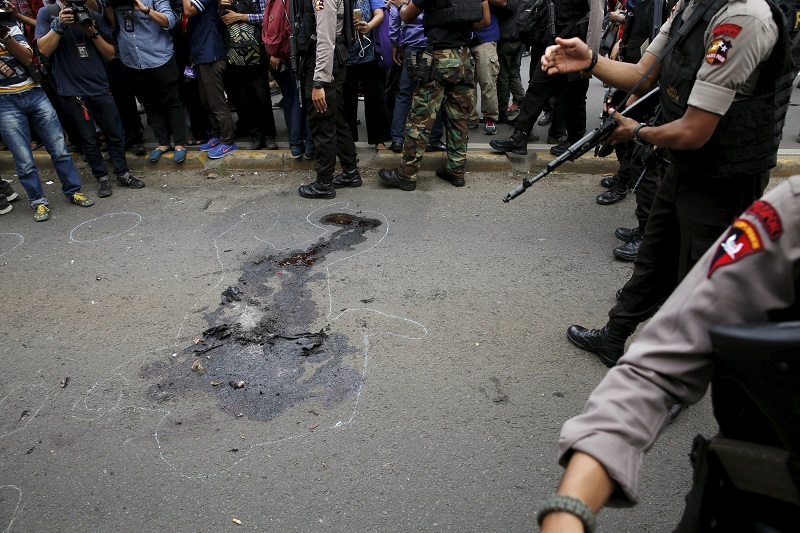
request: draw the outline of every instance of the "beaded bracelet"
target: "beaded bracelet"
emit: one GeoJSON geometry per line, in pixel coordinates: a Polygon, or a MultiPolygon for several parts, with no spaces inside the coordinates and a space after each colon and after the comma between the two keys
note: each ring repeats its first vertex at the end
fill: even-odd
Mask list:
{"type": "Polygon", "coordinates": [[[65,24],[59,18],[55,18],[51,23],[51,30],[59,35],[63,36],[66,30],[65,24]]]}
{"type": "Polygon", "coordinates": [[[596,528],[596,519],[589,506],[580,500],[569,496],[554,494],[542,501],[538,512],[537,521],[540,527],[545,516],[552,512],[567,512],[579,518],[583,523],[586,533],[593,533],[596,528]]]}

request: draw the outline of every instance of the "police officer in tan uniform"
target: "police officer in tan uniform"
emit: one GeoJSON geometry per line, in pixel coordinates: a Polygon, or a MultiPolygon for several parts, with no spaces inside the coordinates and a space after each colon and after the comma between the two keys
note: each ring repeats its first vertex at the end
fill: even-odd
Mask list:
{"type": "Polygon", "coordinates": [[[348,13],[352,19],[352,6],[345,4],[351,0],[301,0],[304,6],[303,21],[307,35],[317,35],[311,41],[304,66],[307,116],[317,150],[315,165],[316,180],[309,184],[300,186],[298,192],[302,197],[332,199],[336,194],[335,189],[343,186],[356,187],[362,185],[357,166],[355,146],[344,112],[343,89],[345,79],[349,29],[352,29],[352,20],[345,20],[348,13]],[[338,176],[334,175],[337,154],[343,171],[338,176]]]}
{"type": "MultiPolygon", "coordinates": [[[[668,423],[667,407],[677,401],[689,404],[699,401],[706,392],[714,367],[709,329],[716,324],[766,323],[778,316],[783,320],[797,320],[800,316],[800,301],[797,291],[800,286],[800,176],[793,176],[757,201],[741,214],[703,256],[654,317],[644,328],[625,354],[589,397],[584,412],[564,423],[559,442],[559,462],[567,467],[557,493],[568,498],[547,498],[542,508],[557,508],[544,515],[542,531],[585,531],[579,515],[588,523],[610,497],[629,504],[638,502],[641,464],[645,454],[668,423]]],[[[785,531],[772,522],[785,523],[787,512],[756,517],[771,527],[762,531],[785,531]]],[[[764,507],[752,504],[746,512],[763,513],[764,507]]],[[[742,522],[736,531],[752,531],[748,524],[742,522]]],[[[724,513],[732,513],[730,501],[724,513]]]]}
{"type": "Polygon", "coordinates": [[[568,339],[579,348],[596,353],[607,366],[613,366],[624,351],[624,343],[640,323],[652,316],[693,265],[737,215],[761,195],[768,182],[770,169],[777,164],[777,151],[793,78],[788,36],[780,15],[763,0],[710,0],[700,3],[681,1],[637,65],[600,58],[578,39],[558,40],[556,45],[547,48],[541,66],[549,74],[584,70],[616,88],[631,89],[672,40],[677,40],[640,89],[645,90],[658,79],[664,124],[652,127],[622,116],[611,140],[618,142],[632,140],[667,148],[670,166],[658,189],[631,277],[621,291],[617,305],[610,311],[608,325],[597,331],[574,325],[567,330],[568,339]],[[679,30],[687,35],[679,39],[679,30]]]}

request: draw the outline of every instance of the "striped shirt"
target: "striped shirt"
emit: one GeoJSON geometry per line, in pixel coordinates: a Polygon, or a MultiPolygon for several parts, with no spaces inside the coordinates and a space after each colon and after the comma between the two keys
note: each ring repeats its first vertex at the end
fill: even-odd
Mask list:
{"type": "MultiPolygon", "coordinates": [[[[14,71],[11,76],[0,75],[0,95],[15,94],[29,90],[37,86],[36,82],[29,76],[25,67],[0,43],[0,58],[10,69],[14,71]]],[[[20,44],[29,50],[30,48],[25,39],[23,32],[16,25],[10,29],[10,35],[20,44]]]]}

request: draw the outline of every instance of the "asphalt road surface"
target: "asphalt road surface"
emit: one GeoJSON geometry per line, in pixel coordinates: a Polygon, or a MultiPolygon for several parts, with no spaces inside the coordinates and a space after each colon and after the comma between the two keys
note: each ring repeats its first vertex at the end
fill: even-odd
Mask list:
{"type": "MultiPolygon", "coordinates": [[[[425,171],[415,192],[386,190],[368,169],[363,188],[341,190],[334,201],[300,199],[295,190],[311,173],[218,172],[211,180],[205,171],[143,174],[148,187],[135,191],[116,187],[112,196],[87,209],[67,204],[55,183],[45,186],[54,211],[50,221],[36,224],[23,201],[0,220],[0,271],[5,304],[0,339],[0,532],[391,531],[533,531],[538,501],[554,490],[562,471],[555,461],[560,424],[578,411],[607,370],[596,358],[569,345],[564,332],[571,323],[600,327],[631,267],[612,258],[615,227],[633,224],[633,199],[606,208],[595,204],[599,176],[554,173],[508,205],[500,200],[523,176],[511,173],[467,174],[467,186],[459,190],[425,171]]],[[[636,508],[603,510],[600,529],[614,532],[670,531],[679,518],[692,474],[687,457],[694,434],[715,432],[707,397],[670,426],[644,462],[641,503],[636,508]]]]}

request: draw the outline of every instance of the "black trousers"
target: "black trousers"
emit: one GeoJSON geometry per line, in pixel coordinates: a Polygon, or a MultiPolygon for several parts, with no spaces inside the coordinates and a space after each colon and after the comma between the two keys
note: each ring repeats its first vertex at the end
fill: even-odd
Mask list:
{"type": "Polygon", "coordinates": [[[630,280],[623,287],[618,303],[609,313],[609,325],[629,334],[633,332],[637,325],[651,317],[700,258],[739,214],[761,195],[769,180],[769,172],[758,175],[730,177],[716,180],[708,179],[704,172],[693,172],[688,169],[680,169],[672,162],[658,188],[630,280]]]}
{"type": "Polygon", "coordinates": [[[616,150],[620,165],[617,173],[620,179],[615,188],[632,188],[638,183],[638,187],[636,191],[636,205],[635,213],[641,230],[644,231],[647,221],[649,217],[659,184],[665,171],[664,163],[652,163],[646,167],[640,158],[641,150],[636,143],[631,141],[617,145],[616,150]]]}
{"type": "Polygon", "coordinates": [[[317,112],[311,100],[314,70],[314,64],[313,53],[310,53],[304,68],[305,80],[305,105],[308,120],[317,152],[315,163],[315,168],[318,181],[329,184],[333,176],[337,155],[343,171],[350,171],[357,168],[357,161],[355,147],[350,128],[345,117],[344,100],[343,92],[346,75],[346,70],[345,66],[333,68],[333,81],[324,86],[327,109],[321,113],[317,112]]]}
{"type": "Polygon", "coordinates": [[[268,57],[264,56],[265,64],[249,66],[238,66],[229,64],[225,72],[226,83],[229,99],[233,102],[237,112],[238,119],[235,130],[237,137],[252,136],[260,138],[276,136],[276,127],[273,114],[268,75],[268,57]]]}
{"type": "Polygon", "coordinates": [[[387,111],[385,90],[386,74],[385,69],[379,67],[376,60],[367,63],[352,65],[348,65],[344,91],[345,105],[345,112],[354,142],[358,140],[357,114],[359,85],[363,89],[366,127],[369,144],[373,145],[391,140],[390,124],[391,126],[391,118],[387,111]]]}
{"type": "Polygon", "coordinates": [[[183,106],[180,100],[178,89],[179,74],[177,64],[173,56],[165,64],[155,68],[143,69],[135,69],[124,66],[133,82],[139,101],[144,105],[147,116],[157,141],[162,146],[171,146],[170,137],[172,137],[176,146],[184,146],[186,142],[185,119],[183,106]]]}
{"type": "MultiPolygon", "coordinates": [[[[552,95],[563,94],[564,120],[569,141],[578,141],[586,132],[586,95],[589,85],[589,79],[580,78],[579,74],[564,74],[548,75],[539,68],[531,68],[533,70],[525,96],[520,106],[520,113],[516,120],[515,129],[530,133],[537,119],[547,104],[552,95]]],[[[540,58],[544,53],[545,45],[531,47],[531,58],[540,58]]]]}
{"type": "Polygon", "coordinates": [[[110,89],[121,118],[126,141],[126,147],[136,144],[143,144],[143,128],[136,104],[136,96],[134,83],[127,69],[119,59],[115,59],[108,63],[108,74],[110,89]]]}

